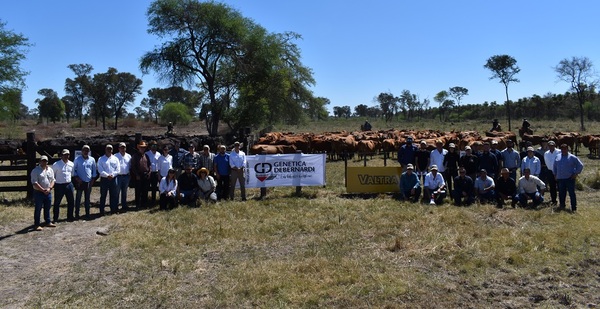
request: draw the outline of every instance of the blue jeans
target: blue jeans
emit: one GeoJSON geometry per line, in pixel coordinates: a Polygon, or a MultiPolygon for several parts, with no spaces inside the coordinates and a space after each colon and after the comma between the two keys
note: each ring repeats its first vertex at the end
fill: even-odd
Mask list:
{"type": "Polygon", "coordinates": [[[119,189],[118,185],[117,178],[110,179],[102,177],[100,184],[100,214],[104,214],[104,210],[106,202],[106,197],[108,192],[110,195],[110,208],[113,213],[118,210],[118,195],[119,189]]]}
{"type": "Polygon", "coordinates": [[[119,193],[121,204],[121,208],[124,210],[128,210],[127,199],[127,193],[130,179],[130,175],[126,174],[128,175],[118,175],[117,178],[119,193]]]}
{"type": "Polygon", "coordinates": [[[541,192],[535,192],[533,193],[522,193],[518,194],[518,200],[521,206],[524,207],[527,205],[528,198],[532,200],[533,206],[537,206],[541,204],[543,201],[543,196],[539,193],[541,192]]]}
{"type": "Polygon", "coordinates": [[[569,193],[570,203],[572,211],[576,210],[577,206],[575,190],[575,180],[571,178],[565,179],[558,179],[557,182],[558,185],[559,205],[560,208],[565,208],[566,204],[566,196],[567,192],[569,193]]]}
{"type": "Polygon", "coordinates": [[[42,209],[44,210],[44,215],[45,223],[47,224],[51,223],[51,219],[50,214],[52,194],[50,193],[47,195],[39,191],[34,191],[34,201],[35,205],[34,216],[34,225],[39,227],[40,223],[40,217],[42,209]]]}
{"type": "Polygon", "coordinates": [[[55,222],[59,220],[60,204],[62,201],[63,196],[66,197],[67,203],[67,218],[72,219],[74,218],[73,214],[74,210],[74,187],[72,183],[67,183],[65,184],[55,184],[54,190],[55,196],[54,204],[53,209],[53,218],[55,222]]]}
{"type": "Polygon", "coordinates": [[[495,201],[495,191],[493,190],[489,190],[491,191],[483,192],[479,193],[478,195],[480,202],[491,202],[495,201]]]}
{"type": "Polygon", "coordinates": [[[75,205],[76,205],[75,210],[75,217],[79,217],[80,212],[81,200],[82,194],[85,193],[84,199],[85,207],[85,212],[86,216],[90,216],[90,202],[91,186],[91,182],[82,182],[82,183],[77,190],[76,194],[75,205]]]}

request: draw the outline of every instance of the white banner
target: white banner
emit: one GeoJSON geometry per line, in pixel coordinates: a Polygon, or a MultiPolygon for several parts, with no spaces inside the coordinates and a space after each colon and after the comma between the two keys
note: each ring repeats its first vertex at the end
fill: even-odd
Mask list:
{"type": "Polygon", "coordinates": [[[299,154],[255,155],[247,156],[246,179],[246,188],[254,188],[284,186],[318,186],[325,185],[325,154],[299,154]]]}

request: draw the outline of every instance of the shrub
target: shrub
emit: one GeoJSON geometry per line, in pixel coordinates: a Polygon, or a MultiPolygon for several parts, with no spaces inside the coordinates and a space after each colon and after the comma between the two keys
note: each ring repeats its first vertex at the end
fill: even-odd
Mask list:
{"type": "Polygon", "coordinates": [[[174,124],[184,125],[188,125],[192,120],[192,116],[187,106],[181,103],[177,102],[168,102],[163,108],[159,114],[160,117],[163,122],[171,122],[174,124]]]}

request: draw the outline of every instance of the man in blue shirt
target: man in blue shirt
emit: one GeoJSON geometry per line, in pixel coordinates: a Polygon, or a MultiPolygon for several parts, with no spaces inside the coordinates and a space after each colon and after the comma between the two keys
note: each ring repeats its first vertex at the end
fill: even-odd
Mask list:
{"type": "Polygon", "coordinates": [[[577,206],[575,190],[575,181],[577,177],[583,170],[583,165],[580,159],[568,152],[568,147],[565,143],[560,146],[561,152],[557,157],[553,165],[553,172],[558,185],[559,205],[558,210],[564,210],[566,206],[566,194],[568,190],[570,199],[571,209],[572,212],[576,212],[577,206]]]}
{"type": "Polygon", "coordinates": [[[76,190],[75,207],[75,218],[77,221],[80,217],[81,195],[84,194],[85,212],[86,219],[89,219],[90,213],[90,196],[93,185],[97,177],[97,168],[95,159],[89,155],[91,146],[85,145],[82,148],[82,155],[77,157],[74,161],[74,167],[73,176],[76,190]]]}
{"type": "Polygon", "coordinates": [[[521,166],[521,159],[519,153],[513,149],[514,145],[513,140],[507,140],[507,148],[501,152],[502,154],[502,159],[503,167],[508,169],[509,171],[510,178],[517,179],[516,174],[517,169],[521,166]]]}
{"type": "Polygon", "coordinates": [[[181,174],[183,167],[182,165],[184,156],[189,152],[182,148],[180,148],[180,142],[175,142],[173,147],[170,151],[169,153],[173,158],[172,166],[176,171],[178,177],[181,174]]]}
{"type": "Polygon", "coordinates": [[[213,162],[214,166],[215,177],[217,182],[217,195],[219,199],[228,199],[229,194],[230,172],[229,154],[226,153],[226,145],[220,145],[218,154],[214,158],[213,162]]]}
{"type": "Polygon", "coordinates": [[[406,143],[400,147],[398,154],[398,161],[402,167],[403,168],[403,172],[407,172],[406,171],[408,164],[414,164],[415,162],[415,156],[418,149],[414,144],[413,146],[413,138],[409,135],[406,139],[406,143]]]}
{"type": "Polygon", "coordinates": [[[413,172],[414,168],[412,164],[408,164],[406,172],[402,173],[400,180],[400,195],[402,200],[409,200],[414,203],[418,201],[421,194],[421,187],[419,177],[413,172]]]}

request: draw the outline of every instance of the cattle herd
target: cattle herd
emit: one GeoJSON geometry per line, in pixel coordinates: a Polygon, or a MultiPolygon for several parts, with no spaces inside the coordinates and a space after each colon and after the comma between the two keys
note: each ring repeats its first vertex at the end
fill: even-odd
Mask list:
{"type": "Polygon", "coordinates": [[[510,139],[517,145],[524,147],[529,142],[533,145],[538,145],[544,140],[553,140],[558,145],[567,144],[573,152],[579,148],[580,144],[589,149],[591,155],[597,156],[600,145],[600,135],[582,135],[575,132],[556,132],[551,135],[524,135],[518,143],[516,134],[509,132],[485,132],[483,135],[476,131],[456,131],[444,132],[437,130],[391,130],[349,132],[345,131],[324,133],[320,134],[308,133],[272,132],[264,134],[249,150],[250,154],[277,154],[294,153],[298,151],[305,153],[328,153],[331,159],[343,158],[349,154],[370,155],[382,152],[396,152],[405,142],[407,137],[411,136],[418,142],[425,141],[429,151],[434,150],[436,141],[441,140],[446,149],[450,143],[454,143],[461,151],[466,147],[481,142],[490,142],[494,140],[498,142],[498,149],[506,149],[506,141],[510,139]]]}

